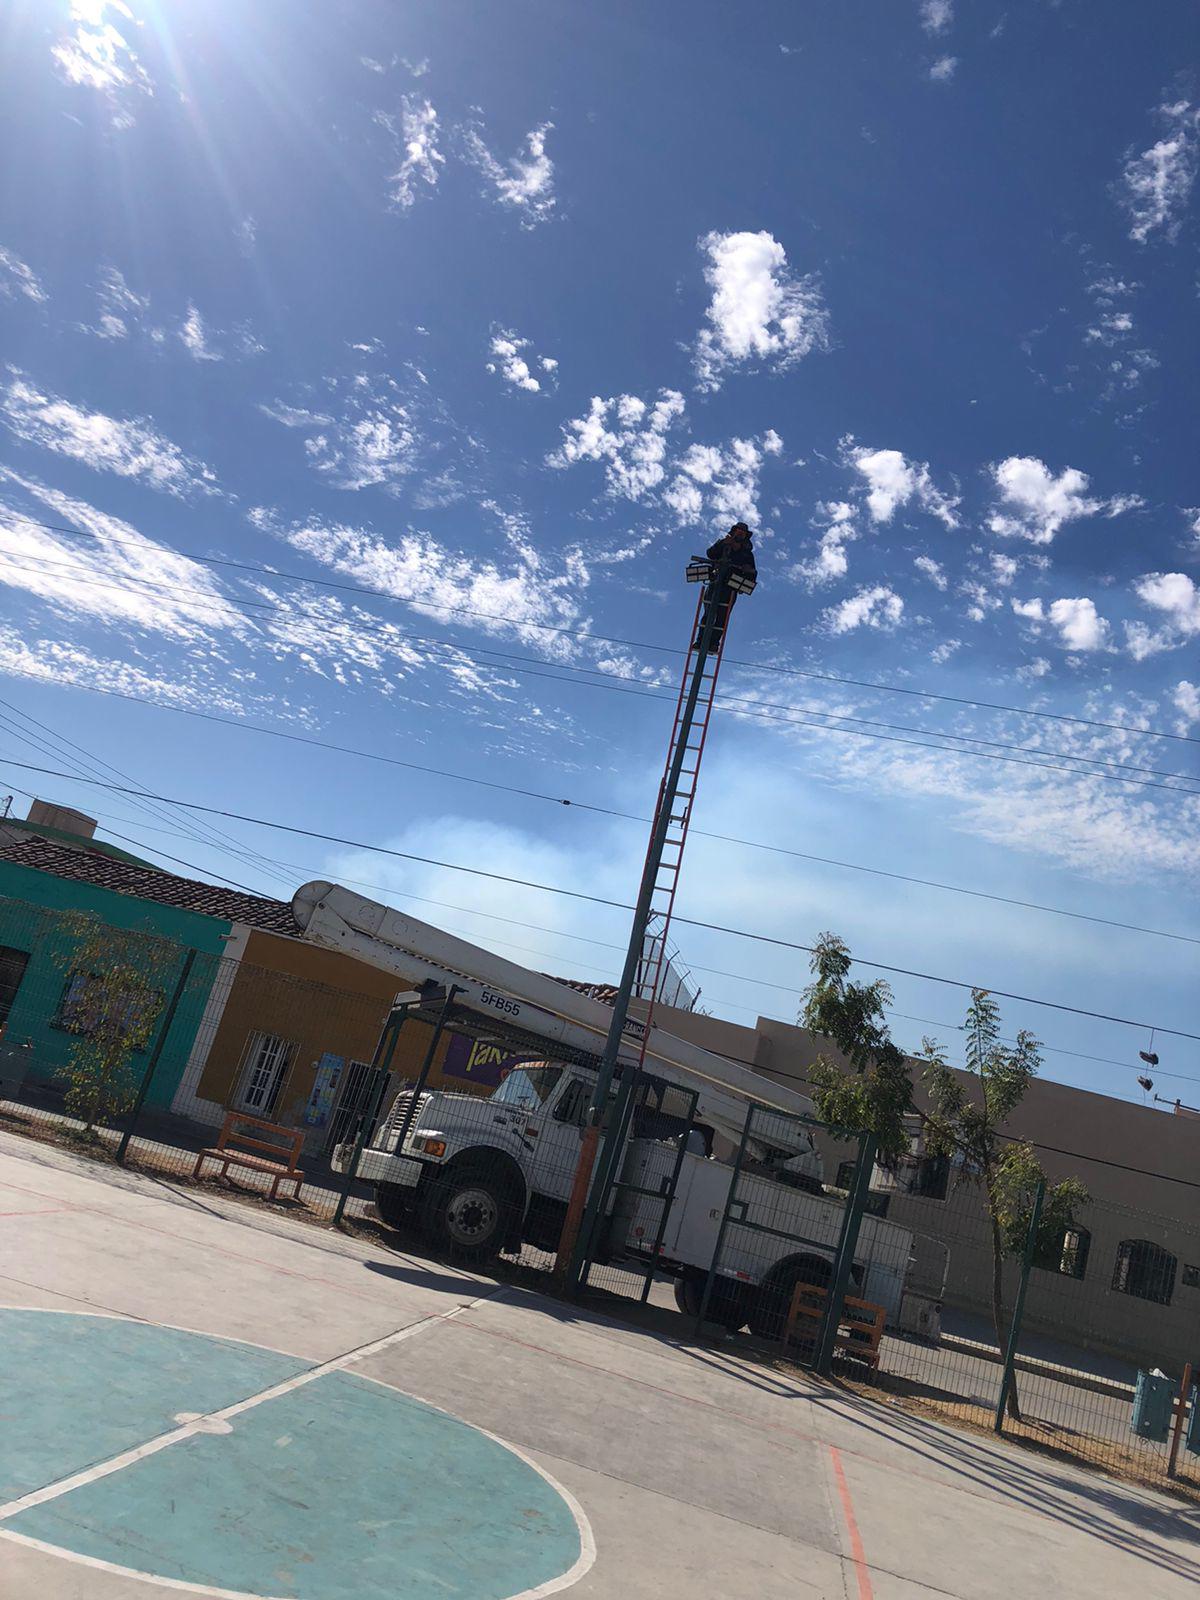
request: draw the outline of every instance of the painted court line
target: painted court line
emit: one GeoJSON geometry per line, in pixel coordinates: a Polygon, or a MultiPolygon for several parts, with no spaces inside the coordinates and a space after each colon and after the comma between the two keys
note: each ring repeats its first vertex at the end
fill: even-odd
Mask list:
{"type": "Polygon", "coordinates": [[[229,1420],[265,1403],[352,1365],[440,1323],[444,1323],[506,1292],[506,1286],[500,1286],[491,1293],[446,1311],[421,1318],[403,1328],[318,1365],[222,1409],[202,1415],[135,1447],[0,1506],[0,1522],[110,1475],[175,1444],[204,1432],[226,1432],[229,1420]]]}
{"type": "Polygon", "coordinates": [[[857,1579],[859,1600],[872,1600],[874,1594],[864,1548],[857,1522],[839,1450],[830,1443],[828,1448],[849,1539],[852,1561],[857,1579]]]}

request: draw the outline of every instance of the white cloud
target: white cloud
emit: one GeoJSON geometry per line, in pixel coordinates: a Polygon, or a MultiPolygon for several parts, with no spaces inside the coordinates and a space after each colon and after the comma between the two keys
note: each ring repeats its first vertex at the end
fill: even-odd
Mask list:
{"type": "Polygon", "coordinates": [[[904,609],[903,600],[890,587],[878,586],[864,588],[822,613],[822,622],[829,632],[836,635],[844,634],[862,626],[884,629],[894,628],[901,620],[904,609]]]}
{"type": "Polygon", "coordinates": [[[437,112],[428,99],[420,101],[404,97],[398,131],[394,117],[382,111],[375,112],[376,121],[390,132],[403,153],[399,168],[389,176],[392,204],[403,210],[413,206],[421,184],[430,189],[436,187],[445,158],[439,148],[439,124],[437,112]]]}
{"type": "Polygon", "coordinates": [[[1159,105],[1156,113],[1166,127],[1168,135],[1138,154],[1128,153],[1117,188],[1118,197],[1130,221],[1129,238],[1144,244],[1154,234],[1172,242],[1177,237],[1195,179],[1197,167],[1197,130],[1200,125],[1200,109],[1185,100],[1159,105]]]}
{"type": "Polygon", "coordinates": [[[999,608],[1002,604],[1001,599],[982,582],[975,579],[964,579],[958,586],[958,592],[970,601],[966,613],[967,619],[977,623],[983,621],[987,614],[999,608]]]}
{"type": "Polygon", "coordinates": [[[1185,735],[1195,723],[1200,722],[1200,685],[1194,684],[1187,680],[1181,680],[1175,687],[1172,697],[1173,704],[1180,714],[1180,719],[1177,725],[1177,731],[1185,735]]]}
{"type": "Polygon", "coordinates": [[[377,485],[392,492],[417,465],[421,442],[410,402],[395,379],[359,373],[345,380],[330,377],[325,384],[337,404],[329,410],[318,411],[285,403],[261,404],[259,409],[278,423],[308,433],[303,449],[313,469],[341,489],[354,490],[377,485]]]}
{"type": "Polygon", "coordinates": [[[1109,626],[1106,620],[1098,615],[1094,602],[1088,598],[1061,598],[1053,601],[1047,609],[1039,598],[1026,601],[1013,599],[1011,603],[1013,612],[1039,629],[1046,623],[1058,629],[1060,643],[1066,648],[1083,653],[1106,648],[1109,635],[1109,626]]]}
{"type": "MultiPolygon", "coordinates": [[[[498,328],[493,333],[490,344],[490,350],[493,360],[487,363],[487,371],[494,374],[498,372],[508,384],[531,393],[540,392],[543,382],[534,376],[529,361],[521,352],[531,349],[531,340],[518,336],[514,331],[498,328]]],[[[554,374],[559,364],[554,358],[532,358],[545,374],[554,374]]]]}
{"type": "Polygon", "coordinates": [[[1019,570],[1020,564],[1018,559],[1003,554],[993,553],[990,559],[993,581],[1002,587],[1011,586],[1019,570]]]}
{"type": "MultiPolygon", "coordinates": [[[[130,288],[121,272],[116,267],[108,266],[101,270],[99,286],[97,290],[98,318],[94,325],[80,324],[80,330],[107,340],[128,338],[133,330],[141,330],[150,305],[149,298],[137,294],[130,288]]],[[[161,329],[147,329],[151,337],[160,343],[163,336],[161,329]]]]}
{"type": "Polygon", "coordinates": [[[944,55],[936,59],[930,66],[928,75],[931,80],[937,82],[946,82],[951,80],[955,74],[958,63],[958,58],[950,55],[944,55]]]}
{"type": "Polygon", "coordinates": [[[692,445],[675,460],[673,477],[661,495],[663,502],[673,510],[681,523],[698,521],[702,518],[726,523],[741,519],[753,524],[760,519],[756,501],[759,475],[765,455],[778,453],[777,437],[769,430],[761,440],[734,438],[723,446],[692,445]]]}
{"type": "Polygon", "coordinates": [[[1200,633],[1200,588],[1185,573],[1150,573],[1135,582],[1134,591],[1140,600],[1159,614],[1162,624],[1155,630],[1140,621],[1127,622],[1125,628],[1127,647],[1134,660],[1141,661],[1152,655],[1176,648],[1187,640],[1200,633]]]}
{"type": "Polygon", "coordinates": [[[922,555],[915,558],[914,563],[915,568],[928,578],[938,590],[943,591],[947,589],[949,580],[942,566],[934,559],[926,555],[922,555]]]}
{"type": "Polygon", "coordinates": [[[990,468],[999,496],[999,504],[988,520],[989,530],[1003,537],[1020,537],[1036,544],[1050,544],[1066,522],[1100,513],[1112,517],[1140,506],[1142,502],[1138,496],[1116,496],[1106,500],[1088,496],[1089,477],[1080,470],[1068,467],[1056,476],[1039,458],[1009,457],[990,468]]]}
{"type": "Polygon", "coordinates": [[[1019,667],[1017,675],[1024,681],[1034,682],[1050,673],[1051,669],[1051,662],[1046,657],[1036,657],[1019,667]]]}
{"type": "Polygon", "coordinates": [[[412,528],[388,542],[366,528],[314,520],[285,523],[270,511],[257,507],[248,514],[253,524],[338,572],[406,601],[442,621],[455,609],[470,611],[470,628],[497,635],[517,637],[562,660],[579,652],[578,640],[536,626],[581,628],[587,625],[578,600],[591,579],[587,563],[577,549],[554,555],[536,549],[520,518],[502,517],[507,555],[480,559],[447,545],[428,532],[412,528]]]}
{"type": "Polygon", "coordinates": [[[430,63],[426,57],[414,62],[400,56],[399,62],[411,76],[418,79],[426,75],[429,71],[430,63]]]}
{"type": "Polygon", "coordinates": [[[121,419],[83,409],[70,402],[38,391],[21,372],[9,367],[10,383],[0,396],[0,410],[11,432],[22,440],[81,461],[93,469],[143,481],[151,487],[184,498],[193,492],[220,494],[214,471],[201,461],[191,457],[159,432],[145,419],[121,419]]]}
{"type": "Polygon", "coordinates": [[[638,501],[662,485],[666,476],[669,431],[683,418],[685,407],[683,396],[676,390],[662,389],[652,407],[636,396],[624,395],[607,399],[592,397],[587,416],[570,420],[562,426],[563,442],[548,458],[548,465],[563,468],[583,460],[603,462],[607,492],[612,496],[638,501]]]}
{"type": "Polygon", "coordinates": [[[817,510],[817,525],[825,524],[817,551],[813,557],[796,563],[786,574],[791,579],[805,584],[810,590],[844,577],[849,569],[845,545],[858,537],[858,529],[855,522],[855,508],[847,502],[839,501],[818,505],[817,510]]]}
{"type": "Polygon", "coordinates": [[[680,524],[724,520],[758,521],[757,497],[759,474],[766,458],[780,454],[783,440],[770,428],[758,439],[734,438],[722,445],[691,444],[678,450],[672,435],[685,415],[685,401],[678,391],[663,388],[652,406],[634,395],[592,399],[586,416],[562,424],[562,445],[546,459],[548,465],[561,469],[582,461],[603,462],[607,495],[637,501],[656,500],[671,510],[680,524]]]}
{"type": "Polygon", "coordinates": [[[52,56],[62,77],[70,84],[95,90],[108,100],[113,124],[121,129],[133,125],[134,119],[131,104],[137,95],[153,96],[153,84],[126,37],[130,27],[141,25],[123,0],[72,0],[69,15],[71,28],[52,48],[52,56]]]}
{"type": "Polygon", "coordinates": [[[945,495],[935,487],[931,479],[928,464],[909,461],[901,452],[891,449],[872,449],[855,445],[852,436],[847,435],[840,442],[841,458],[866,481],[868,506],[873,522],[888,523],[897,509],[914,501],[923,510],[936,517],[949,529],[958,528],[959,522],[956,512],[959,498],[945,495]]]}
{"type": "Polygon", "coordinates": [[[953,0],[922,0],[919,8],[922,27],[930,34],[935,35],[945,32],[949,27],[953,19],[953,0]]]}
{"type": "Polygon", "coordinates": [[[196,639],[217,631],[244,628],[244,620],[228,603],[211,571],[142,535],[135,527],[88,504],[6,469],[0,469],[0,483],[41,501],[55,519],[91,537],[74,538],[60,535],[18,512],[0,506],[0,582],[47,600],[63,611],[87,615],[111,625],[196,639]]]}
{"type": "MultiPolygon", "coordinates": [[[[97,313],[95,322],[74,324],[80,331],[108,341],[141,337],[162,348],[168,342],[168,329],[151,317],[151,298],[133,291],[120,270],[110,265],[101,269],[96,290],[97,313]]],[[[265,347],[244,323],[231,330],[215,329],[205,321],[196,305],[189,300],[186,312],[172,332],[194,360],[219,361],[227,358],[263,354],[265,347]]]]}
{"type": "Polygon", "coordinates": [[[1062,598],[1051,602],[1047,618],[1059,631],[1060,641],[1065,648],[1082,652],[1088,652],[1106,648],[1109,630],[1107,621],[1098,615],[1093,601],[1088,598],[1062,598]]]}
{"type": "Polygon", "coordinates": [[[518,212],[523,227],[530,228],[550,219],[556,205],[553,187],[554,165],[546,150],[546,139],[554,124],[546,122],[532,128],[525,138],[523,149],[504,163],[495,158],[476,126],[467,126],[461,131],[466,158],[481,171],[491,186],[499,203],[518,212]]]}
{"type": "Polygon", "coordinates": [[[962,641],[957,639],[947,639],[938,644],[930,653],[930,660],[937,665],[943,664],[962,647],[962,641]]]}
{"type": "Polygon", "coordinates": [[[814,349],[829,348],[829,317],[815,276],[795,277],[788,269],[785,249],[769,232],[744,232],[710,233],[699,242],[706,255],[705,278],[713,294],[705,315],[709,324],[697,336],[694,357],[699,388],[710,391],[718,389],[730,368],[745,363],[757,363],[777,372],[788,369],[814,349]]]}
{"type": "Polygon", "coordinates": [[[179,329],[178,337],[193,359],[204,361],[219,361],[223,357],[211,348],[200,312],[194,304],[189,302],[187,314],[179,329]]]}
{"type": "Polygon", "coordinates": [[[44,303],[49,297],[40,280],[28,265],[8,249],[0,246],[0,298],[11,298],[16,293],[35,303],[44,303]]]}
{"type": "Polygon", "coordinates": [[[1095,324],[1087,329],[1085,337],[1088,342],[1111,346],[1124,341],[1134,328],[1134,323],[1131,313],[1126,310],[1110,312],[1101,316],[1095,324]]]}

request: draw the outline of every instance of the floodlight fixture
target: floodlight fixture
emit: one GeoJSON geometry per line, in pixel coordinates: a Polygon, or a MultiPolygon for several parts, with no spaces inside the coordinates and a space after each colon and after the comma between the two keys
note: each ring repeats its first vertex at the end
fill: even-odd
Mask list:
{"type": "Polygon", "coordinates": [[[693,557],[686,567],[686,578],[689,583],[708,582],[712,575],[712,564],[707,558],[699,557],[693,557]]]}

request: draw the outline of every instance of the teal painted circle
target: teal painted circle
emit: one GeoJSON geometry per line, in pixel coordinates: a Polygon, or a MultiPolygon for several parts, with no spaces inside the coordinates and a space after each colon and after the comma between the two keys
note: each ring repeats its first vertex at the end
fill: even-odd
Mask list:
{"type": "MultiPolygon", "coordinates": [[[[348,1371],[336,1371],[264,1400],[224,1421],[45,1501],[1,1516],[0,1529],[54,1547],[65,1555],[204,1589],[292,1600],[507,1600],[515,1595],[550,1594],[583,1574],[584,1537],[573,1506],[550,1480],[499,1440],[406,1394],[348,1371]]],[[[310,1364],[279,1353],[203,1335],[120,1320],[26,1310],[0,1310],[0,1507],[143,1445],[192,1417],[222,1410],[306,1372],[310,1364]]]]}

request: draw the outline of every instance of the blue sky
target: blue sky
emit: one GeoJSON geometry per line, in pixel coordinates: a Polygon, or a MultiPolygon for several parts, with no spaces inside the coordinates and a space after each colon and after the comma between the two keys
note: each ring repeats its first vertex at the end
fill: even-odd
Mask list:
{"type": "MultiPolygon", "coordinates": [[[[558,5],[19,0],[6,13],[0,192],[0,756],[65,768],[59,737],[157,791],[397,849],[630,900],[646,833],[638,824],[185,715],[198,712],[643,817],[652,803],[693,596],[681,580],[686,557],[741,515],[759,529],[760,590],[739,608],[700,802],[698,828],[1190,937],[1134,933],[692,835],[681,911],[801,943],[828,927],[875,960],[1195,1032],[1200,722],[1200,491],[1196,463],[1198,94],[1191,6],[1164,3],[1151,30],[1128,5],[918,3],[558,5]],[[900,688],[1049,712],[1109,728],[899,693],[900,688]],[[236,571],[232,560],[320,582],[236,571]]],[[[275,894],[319,874],[372,884],[428,918],[550,970],[611,977],[627,930],[621,914],[413,863],[172,812],[0,763],[0,782],[89,808],[110,832],[275,894]]],[[[684,927],[677,934],[713,1011],[737,1021],[794,1014],[803,956],[684,927]]],[[[1134,1098],[1139,1031],[1010,1002],[1004,1017],[1046,1039],[1049,1075],[1134,1098]]],[[[896,1034],[906,1045],[959,1019],[960,991],[896,978],[896,1034]]],[[[1200,1045],[1162,1037],[1160,1091],[1200,1105],[1200,1045]]]]}

